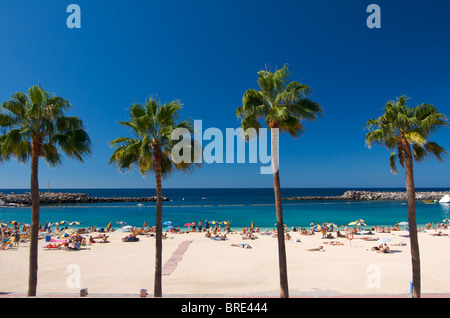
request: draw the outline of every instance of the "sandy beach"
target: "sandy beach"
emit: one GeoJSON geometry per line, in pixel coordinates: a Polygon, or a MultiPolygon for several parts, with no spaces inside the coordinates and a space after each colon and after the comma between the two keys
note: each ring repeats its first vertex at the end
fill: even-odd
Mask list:
{"type": "MultiPolygon", "coordinates": [[[[371,235],[355,235],[352,242],[345,238],[322,239],[320,233],[305,235],[291,231],[292,240],[286,242],[290,296],[395,295],[404,295],[410,292],[411,265],[408,231],[396,231],[371,235]],[[375,241],[364,241],[363,237],[392,239],[388,244],[391,250],[389,254],[378,253],[370,249],[381,244],[375,241]],[[325,244],[332,241],[340,242],[344,245],[325,244]],[[322,246],[323,251],[307,251],[322,246]],[[407,246],[393,246],[403,241],[407,246]]],[[[205,296],[278,297],[279,293],[277,238],[259,234],[255,240],[243,240],[240,234],[228,234],[228,240],[222,241],[205,238],[204,233],[194,232],[181,234],[168,234],[168,238],[163,240],[163,271],[169,274],[163,276],[163,297],[205,296]],[[170,269],[168,262],[176,251],[180,244],[191,240],[177,264],[170,269]],[[253,248],[249,249],[231,245],[247,243],[253,248]]],[[[49,243],[40,240],[39,249],[38,295],[55,294],[79,294],[81,288],[87,288],[90,294],[138,295],[141,289],[147,289],[150,297],[153,292],[155,237],[140,235],[138,242],[122,242],[121,238],[128,233],[107,233],[110,243],[95,243],[84,247],[80,251],[48,250],[42,248],[49,243]]],[[[422,294],[450,294],[450,277],[447,272],[450,261],[450,236],[432,236],[434,229],[419,233],[422,274],[422,294]]],[[[1,291],[13,296],[27,294],[29,243],[21,243],[19,247],[14,247],[0,251],[0,271],[1,291]]],[[[440,230],[449,235],[450,230],[440,230]]]]}

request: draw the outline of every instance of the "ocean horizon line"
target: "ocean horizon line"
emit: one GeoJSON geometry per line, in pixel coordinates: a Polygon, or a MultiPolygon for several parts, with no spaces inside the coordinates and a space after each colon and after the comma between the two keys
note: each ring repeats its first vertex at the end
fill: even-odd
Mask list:
{"type": "MultiPolygon", "coordinates": [[[[76,187],[72,188],[64,187],[56,188],[50,189],[50,192],[57,190],[139,190],[154,189],[154,187],[76,187]]],[[[381,189],[396,189],[394,190],[403,189],[406,191],[406,187],[364,187],[358,186],[360,187],[283,187],[280,189],[337,189],[358,190],[381,189]]],[[[227,189],[237,190],[244,189],[266,189],[273,189],[273,187],[163,187],[163,189],[180,190],[188,189],[209,190],[218,189],[216,190],[227,189]]],[[[446,187],[416,187],[415,190],[422,189],[450,189],[450,186],[446,187]]],[[[0,191],[7,190],[30,190],[30,188],[0,188],[0,191]]],[[[42,192],[46,192],[49,190],[43,187],[39,189],[42,192]]]]}

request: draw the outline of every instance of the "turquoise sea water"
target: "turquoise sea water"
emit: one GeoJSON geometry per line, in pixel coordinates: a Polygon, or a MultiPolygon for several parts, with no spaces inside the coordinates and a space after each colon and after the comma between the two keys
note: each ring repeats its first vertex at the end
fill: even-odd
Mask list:
{"type": "MultiPolygon", "coordinates": [[[[176,226],[183,228],[184,224],[194,221],[223,221],[230,220],[232,227],[237,229],[250,226],[251,222],[262,229],[273,229],[276,223],[273,189],[163,189],[163,195],[172,200],[163,204],[163,222],[170,221],[176,226]]],[[[368,226],[379,225],[392,225],[398,222],[407,221],[407,209],[406,202],[398,201],[380,201],[374,202],[348,201],[283,201],[284,223],[290,227],[309,227],[311,222],[317,223],[330,222],[342,225],[361,218],[367,221],[368,226]]],[[[154,224],[155,216],[155,203],[144,203],[144,207],[140,207],[135,203],[108,203],[106,204],[76,204],[52,206],[41,206],[40,215],[41,222],[76,221],[81,222],[81,226],[90,226],[105,227],[110,221],[116,229],[121,226],[115,222],[123,221],[130,225],[140,227],[146,220],[150,226],[154,224]]],[[[417,202],[417,223],[421,226],[428,222],[436,223],[450,217],[450,204],[426,204],[422,202],[417,202]]],[[[154,189],[52,189],[52,192],[81,192],[96,196],[138,197],[155,195],[154,189]]],[[[9,222],[14,220],[23,223],[31,223],[31,207],[7,208],[3,206],[0,210],[0,221],[9,222]]],[[[348,189],[290,189],[282,189],[282,197],[315,195],[322,196],[341,195],[348,189]]],[[[22,193],[30,190],[18,189],[0,190],[4,193],[22,193]]],[[[392,191],[404,191],[404,189],[351,189],[355,190],[392,191]]],[[[448,189],[417,189],[417,191],[439,191],[448,189]]]]}

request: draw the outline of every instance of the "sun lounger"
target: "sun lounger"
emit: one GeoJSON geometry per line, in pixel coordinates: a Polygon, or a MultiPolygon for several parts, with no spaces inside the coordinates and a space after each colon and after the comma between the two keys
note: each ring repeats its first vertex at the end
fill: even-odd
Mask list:
{"type": "Polygon", "coordinates": [[[61,249],[59,248],[64,245],[62,244],[48,244],[50,245],[44,246],[44,249],[51,250],[61,249]]]}
{"type": "Polygon", "coordinates": [[[75,242],[73,247],[69,246],[67,246],[66,250],[69,251],[76,251],[81,249],[80,246],[80,242],[75,242]]]}

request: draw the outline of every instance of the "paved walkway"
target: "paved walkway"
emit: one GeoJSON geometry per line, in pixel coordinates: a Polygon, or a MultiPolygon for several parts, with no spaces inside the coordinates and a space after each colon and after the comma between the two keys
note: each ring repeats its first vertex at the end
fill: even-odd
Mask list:
{"type": "Polygon", "coordinates": [[[178,247],[176,251],[172,254],[171,258],[164,264],[162,270],[162,274],[163,276],[167,276],[171,274],[175,269],[177,265],[177,264],[182,258],[189,245],[192,241],[191,240],[187,240],[187,241],[182,242],[178,247]]]}

